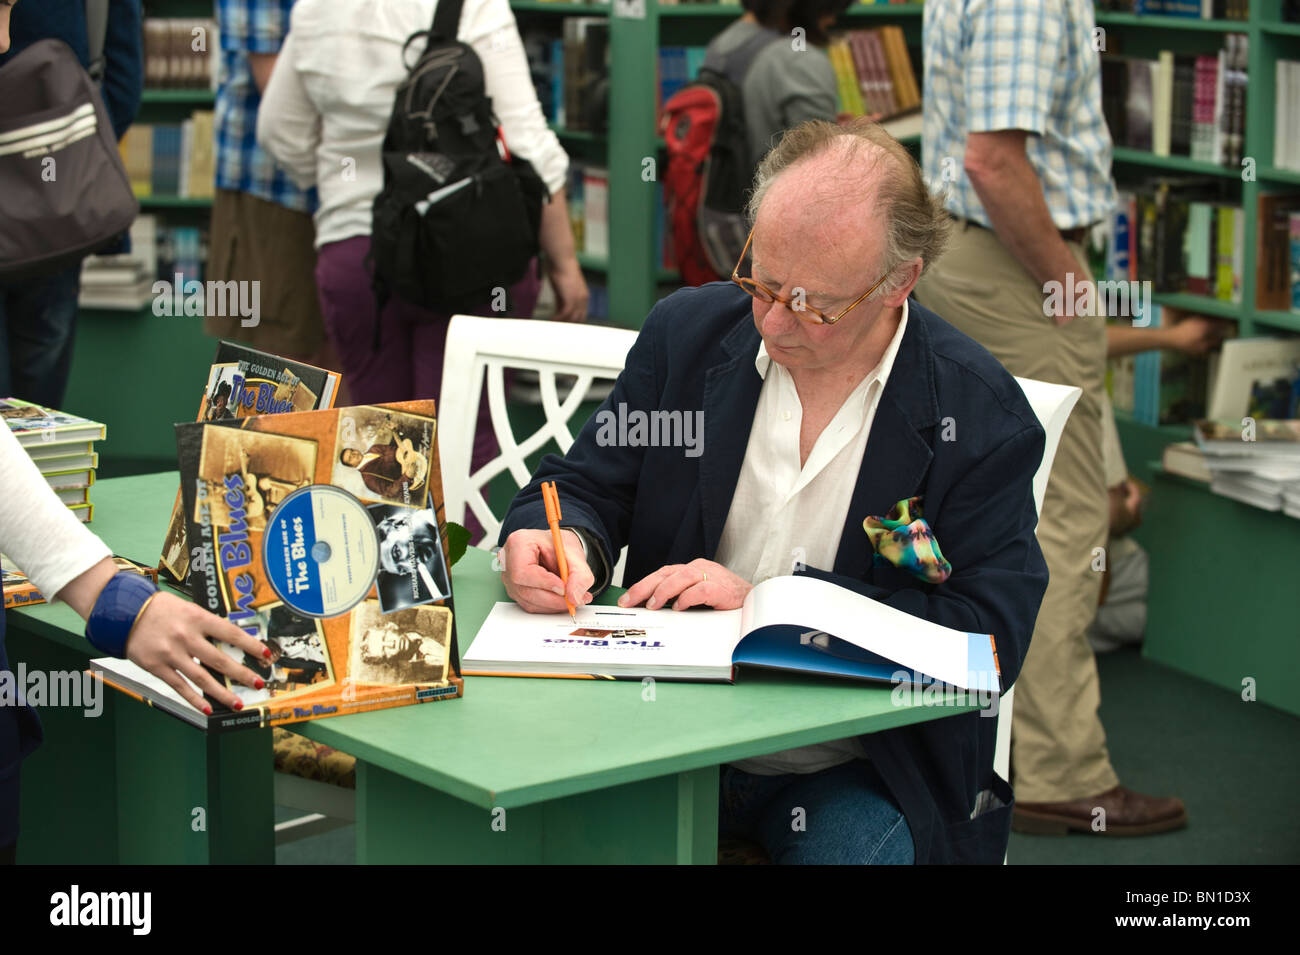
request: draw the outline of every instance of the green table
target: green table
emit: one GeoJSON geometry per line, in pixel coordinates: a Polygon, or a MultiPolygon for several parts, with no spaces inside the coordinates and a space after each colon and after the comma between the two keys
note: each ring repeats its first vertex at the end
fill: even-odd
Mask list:
{"type": "MultiPolygon", "coordinates": [[[[888,688],[750,672],[736,685],[468,678],[463,699],[296,724],[294,730],[357,756],[357,858],[359,862],[588,862],[711,863],[716,859],[718,766],[732,760],[956,714],[973,707],[894,706],[888,688]]],[[[272,854],[270,753],[266,731],[209,736],[125,697],[108,701],[101,722],[89,735],[51,725],[46,745],[25,767],[23,859],[43,850],[41,820],[71,808],[59,787],[75,781],[103,793],[102,804],[117,802],[116,856],[124,861],[180,858],[194,861],[267,860],[272,854]],[[209,831],[191,833],[189,820],[204,799],[209,831]]],[[[107,481],[95,488],[97,531],[124,556],[149,557],[160,545],[177,478],[166,474],[107,481]]],[[[472,549],[453,572],[462,653],[503,589],[487,554],[472,549]]],[[[15,662],[40,643],[71,655],[75,622],[67,608],[36,608],[11,615],[15,662]]]]}

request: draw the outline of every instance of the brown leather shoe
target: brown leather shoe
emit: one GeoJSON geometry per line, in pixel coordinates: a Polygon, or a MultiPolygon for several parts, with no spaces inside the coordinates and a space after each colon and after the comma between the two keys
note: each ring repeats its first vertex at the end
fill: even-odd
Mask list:
{"type": "Polygon", "coordinates": [[[1011,828],[1016,832],[1047,835],[1064,835],[1070,830],[1101,835],[1130,836],[1153,834],[1180,828],[1187,824],[1188,819],[1184,803],[1176,797],[1151,797],[1117,786],[1097,796],[1059,803],[1015,803],[1011,828]]]}

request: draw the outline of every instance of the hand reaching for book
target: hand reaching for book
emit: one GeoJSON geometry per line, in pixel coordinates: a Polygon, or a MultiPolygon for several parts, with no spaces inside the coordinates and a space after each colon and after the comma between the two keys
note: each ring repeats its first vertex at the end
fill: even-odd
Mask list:
{"type": "Polygon", "coordinates": [[[211,708],[180,675],[185,677],[206,694],[234,709],[240,709],[243,705],[235,694],[215,679],[195,659],[251,688],[261,689],[265,682],[254,671],[238,663],[211,643],[208,638],[218,639],[257,659],[270,656],[271,651],[258,640],[226,620],[174,595],[160,591],[146,607],[133,628],[126,647],[128,659],[160,678],[196,707],[210,714],[211,708]]]}
{"type": "Polygon", "coordinates": [[[716,562],[699,558],[687,564],[666,565],[633,585],[618,601],[620,607],[635,607],[644,602],[647,609],[662,609],[673,601],[671,609],[682,610],[697,606],[704,606],[722,610],[740,609],[753,585],[716,562]]]}
{"type": "MultiPolygon", "coordinates": [[[[197,658],[217,671],[255,689],[261,689],[265,683],[254,671],[236,662],[208,641],[209,636],[227,643],[256,659],[269,658],[270,652],[263,644],[228,621],[161,589],[146,605],[131,629],[125,647],[127,658],[164,681],[195,707],[210,715],[211,708],[182,677],[182,673],[201,690],[233,709],[241,709],[243,704],[236,696],[196,662],[197,658]]],[[[67,604],[84,619],[88,619],[105,587],[119,570],[111,559],[104,558],[76,577],[56,594],[56,598],[67,604]]]]}
{"type": "MultiPolygon", "coordinates": [[[[502,579],[508,594],[521,608],[530,613],[566,613],[565,592],[559,573],[552,536],[549,530],[519,530],[510,534],[500,552],[500,559],[503,563],[502,579]]],[[[568,596],[576,608],[592,601],[590,590],[596,579],[587,563],[581,541],[573,530],[561,529],[568,569],[568,596]]]]}

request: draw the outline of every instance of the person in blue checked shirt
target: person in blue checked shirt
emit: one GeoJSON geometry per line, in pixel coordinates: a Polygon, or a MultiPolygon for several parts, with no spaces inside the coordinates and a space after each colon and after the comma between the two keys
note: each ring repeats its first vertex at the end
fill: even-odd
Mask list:
{"type": "Polygon", "coordinates": [[[260,314],[256,325],[245,326],[242,316],[206,316],[204,328],[209,335],[240,340],[265,351],[329,368],[340,367],[325,334],[314,277],[315,257],[312,216],[317,204],[315,189],[301,190],[257,143],[256,132],[259,106],[287,32],[294,0],[216,0],[219,33],[219,74],[215,111],[216,191],[212,215],[208,280],[260,282],[260,314]]]}
{"type": "Polygon", "coordinates": [[[1101,440],[1107,332],[1103,315],[1078,314],[1048,293],[1054,283],[1075,288],[1092,281],[1084,244],[1091,227],[1106,218],[1116,201],[1111,174],[1112,143],[1101,110],[1100,59],[1093,43],[1093,0],[926,0],[923,25],[924,63],[923,167],[957,223],[950,249],[916,286],[916,299],[989,349],[1014,375],[1080,387],[1083,392],[1063,431],[1036,531],[1051,576],[1016,690],[1012,742],[1012,768],[1017,800],[1013,821],[1018,832],[1135,835],[1166,831],[1186,825],[1187,813],[1180,799],[1145,796],[1119,785],[1098,713],[1100,694],[1096,663],[1085,634],[1096,613],[1102,577],[1095,560],[1107,541],[1108,509],[1101,440]]]}
{"type": "MultiPolygon", "coordinates": [[[[48,406],[60,406],[64,399],[73,353],[81,271],[81,262],[49,277],[0,287],[0,396],[13,396],[48,406]]],[[[120,140],[134,120],[139,108],[143,81],[143,65],[140,0],[102,0],[108,7],[107,31],[104,38],[101,94],[116,137],[120,140]]],[[[0,0],[0,68],[29,45],[44,39],[60,39],[72,49],[84,67],[90,68],[90,51],[85,0],[0,0]]],[[[120,246],[105,251],[125,251],[125,237],[120,246]]]]}

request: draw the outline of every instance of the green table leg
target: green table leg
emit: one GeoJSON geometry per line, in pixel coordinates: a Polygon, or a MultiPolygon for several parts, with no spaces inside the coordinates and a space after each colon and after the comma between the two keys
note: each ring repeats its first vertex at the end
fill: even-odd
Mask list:
{"type": "MultiPolygon", "coordinates": [[[[118,706],[139,705],[95,684],[100,707],[46,706],[39,709],[45,740],[23,763],[21,773],[19,864],[115,864],[118,860],[115,745],[116,741],[115,720],[118,706]],[[98,716],[87,715],[99,709],[98,716]]],[[[20,660],[29,672],[78,674],[85,668],[86,656],[11,626],[6,637],[12,666],[17,667],[20,660]]]]}
{"type": "Polygon", "coordinates": [[[489,810],[439,792],[371,764],[357,764],[357,862],[377,864],[463,863],[476,864],[715,864],[717,847],[718,767],[709,767],[516,808],[489,810]]]}
{"type": "Polygon", "coordinates": [[[274,864],[273,768],[269,730],[250,730],[221,734],[206,734],[174,718],[129,700],[118,705],[117,736],[118,762],[117,785],[118,827],[121,862],[131,864],[174,863],[205,864],[274,864]]]}

